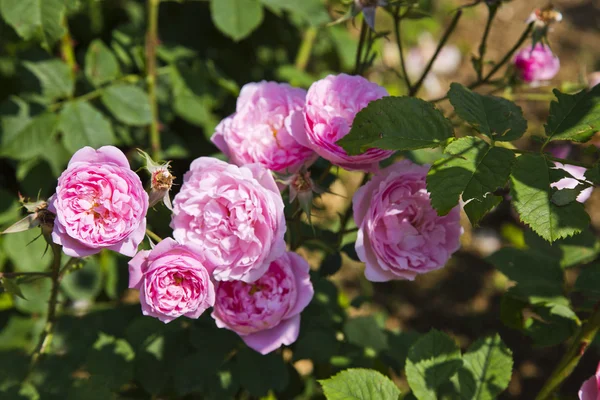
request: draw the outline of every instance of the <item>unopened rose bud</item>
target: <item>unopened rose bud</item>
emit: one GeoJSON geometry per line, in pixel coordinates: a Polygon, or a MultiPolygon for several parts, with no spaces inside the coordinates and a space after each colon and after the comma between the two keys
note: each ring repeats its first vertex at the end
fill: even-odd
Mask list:
{"type": "Polygon", "coordinates": [[[28,202],[25,198],[20,195],[19,200],[23,206],[30,214],[3,231],[2,234],[22,232],[40,226],[45,237],[49,238],[54,227],[55,214],[47,209],[48,205],[45,200],[39,200],[35,202],[28,202]]]}
{"type": "Polygon", "coordinates": [[[310,172],[304,168],[297,173],[292,175],[283,181],[286,185],[289,185],[289,197],[290,203],[297,199],[301,208],[310,220],[313,198],[313,193],[322,193],[322,190],[315,185],[310,176],[310,172]]]}
{"type": "Polygon", "coordinates": [[[156,162],[146,153],[138,149],[138,151],[146,160],[146,168],[151,174],[151,190],[149,196],[149,207],[152,207],[161,201],[162,201],[169,210],[173,211],[171,200],[169,194],[175,178],[170,171],[170,162],[160,164],[156,162]]]}
{"type": "Polygon", "coordinates": [[[369,27],[373,30],[375,30],[375,11],[377,7],[382,7],[387,5],[387,0],[355,0],[355,6],[357,11],[362,11],[365,21],[369,27]]]}

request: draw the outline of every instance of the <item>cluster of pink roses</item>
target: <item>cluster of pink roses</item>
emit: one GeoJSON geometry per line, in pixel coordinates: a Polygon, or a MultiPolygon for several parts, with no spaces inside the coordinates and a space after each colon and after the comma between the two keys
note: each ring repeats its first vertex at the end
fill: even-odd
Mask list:
{"type": "Polygon", "coordinates": [[[302,257],[286,250],[284,204],[272,172],[297,172],[306,168],[320,155],[334,164],[349,169],[376,172],[371,181],[358,190],[353,198],[354,218],[359,228],[356,251],[366,264],[366,277],[371,280],[414,279],[416,275],[442,267],[459,245],[460,228],[458,207],[440,218],[431,206],[425,183],[428,167],[415,165],[405,160],[379,171],[378,162],[392,155],[390,151],[371,149],[358,156],[349,156],[336,142],[348,133],[355,115],[370,102],[387,95],[385,89],[360,77],[341,74],[318,81],[306,92],[281,83],[263,82],[246,85],[241,91],[235,113],[220,123],[212,139],[234,164],[203,156],[193,161],[173,202],[172,226],[174,239],[164,239],[151,250],[136,251],[144,236],[149,199],[138,176],[132,172],[125,154],[109,145],[96,150],[87,147],[77,152],[59,179],[56,193],[49,201],[50,209],[57,215],[52,238],[71,256],[83,257],[107,248],[133,257],[129,263],[129,287],[138,289],[143,313],[167,322],[182,316],[197,318],[210,307],[217,326],[237,332],[249,346],[264,354],[297,339],[300,322],[300,314],[313,297],[308,264],[302,257]]]}

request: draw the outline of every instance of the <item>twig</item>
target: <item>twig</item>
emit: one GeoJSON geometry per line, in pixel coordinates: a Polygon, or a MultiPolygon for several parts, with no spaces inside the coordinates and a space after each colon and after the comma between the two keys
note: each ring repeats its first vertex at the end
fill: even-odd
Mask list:
{"type": "Polygon", "coordinates": [[[158,242],[162,241],[162,238],[155,233],[149,229],[146,229],[146,234],[152,239],[158,243],[158,242]]]}
{"type": "Polygon", "coordinates": [[[399,54],[400,56],[400,60],[402,73],[408,93],[412,90],[412,87],[407,72],[404,55],[401,36],[401,28],[400,24],[402,19],[399,14],[400,6],[396,6],[394,13],[394,22],[395,36],[399,54]]]}
{"type": "Polygon", "coordinates": [[[150,140],[153,158],[156,160],[161,158],[161,147],[157,98],[156,89],[157,72],[156,67],[156,50],[158,43],[158,19],[160,0],[148,0],[148,23],[145,46],[146,54],[146,79],[152,116],[152,120],[150,126],[150,140]]]}
{"type": "Polygon", "coordinates": [[[460,9],[456,11],[455,15],[447,29],[439,42],[435,52],[427,65],[420,78],[411,89],[409,92],[409,96],[415,96],[418,92],[434,63],[445,44],[456,27],[459,20],[462,15],[462,10],[460,9]]]}
{"type": "MultiPolygon", "coordinates": [[[[573,165],[583,167],[587,169],[593,168],[594,166],[587,163],[577,161],[563,158],[555,157],[547,153],[542,153],[543,156],[547,159],[565,164],[573,165]]],[[[517,154],[534,154],[539,155],[540,153],[528,150],[514,149],[508,149],[517,154]]]]}
{"type": "Polygon", "coordinates": [[[596,305],[595,310],[587,321],[581,326],[571,342],[566,352],[551,375],[546,382],[537,396],[535,400],[544,400],[549,399],[567,377],[572,373],[597,333],[600,328],[600,307],[596,305]]]}
{"type": "Polygon", "coordinates": [[[360,73],[361,68],[362,52],[364,44],[368,29],[368,27],[365,20],[363,19],[361,26],[360,36],[356,54],[355,63],[354,74],[356,75],[360,73]]]}
{"type": "MultiPolygon", "coordinates": [[[[344,235],[350,231],[345,228],[353,214],[353,207],[350,203],[345,212],[341,217],[340,222],[340,226],[337,234],[338,242],[336,247],[339,248],[342,242],[344,235]]],[[[360,187],[367,183],[369,179],[369,173],[364,173],[363,177],[359,186],[360,187]]]]}
{"type": "Polygon", "coordinates": [[[44,277],[51,277],[51,273],[47,272],[0,272],[0,279],[3,278],[8,278],[29,277],[37,276],[44,277]]]}
{"type": "Polygon", "coordinates": [[[60,48],[62,57],[69,68],[72,77],[74,80],[77,70],[77,64],[74,52],[73,43],[69,30],[66,15],[63,19],[62,25],[65,29],[65,32],[61,39],[61,44],[60,48]]]}

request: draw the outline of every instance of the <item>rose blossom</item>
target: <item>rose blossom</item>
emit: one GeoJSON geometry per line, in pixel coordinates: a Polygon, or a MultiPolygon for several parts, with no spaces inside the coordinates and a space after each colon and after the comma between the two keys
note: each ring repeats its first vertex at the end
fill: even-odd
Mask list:
{"type": "Polygon", "coordinates": [[[597,369],[595,375],[591,377],[583,383],[578,393],[580,400],[600,400],[600,363],[597,369]]]}
{"type": "Polygon", "coordinates": [[[537,43],[533,49],[529,46],[520,50],[516,55],[513,62],[518,72],[520,78],[525,82],[529,83],[533,82],[546,81],[552,79],[558,72],[560,68],[560,63],[558,57],[554,56],[550,48],[541,43],[537,43]]]}
{"type": "Polygon", "coordinates": [[[213,276],[217,280],[240,280],[251,282],[259,278],[266,270],[271,262],[280,256],[285,250],[284,234],[286,229],[283,202],[277,186],[270,171],[257,164],[240,167],[209,157],[200,157],[192,162],[190,169],[184,176],[184,181],[180,191],[174,198],[174,210],[171,223],[174,238],[181,243],[197,243],[206,257],[206,264],[214,268],[213,276]]]}
{"type": "Polygon", "coordinates": [[[384,88],[359,76],[341,75],[331,75],[312,84],[306,97],[305,114],[305,131],[294,132],[295,138],[302,144],[311,148],[321,156],[334,164],[350,170],[356,170],[373,171],[377,170],[379,161],[387,158],[394,152],[380,149],[369,149],[365,153],[350,157],[343,148],[335,143],[349,133],[355,115],[371,101],[379,99],[388,95],[384,88]]]}
{"type": "Polygon", "coordinates": [[[258,83],[251,83],[244,86],[237,101],[236,112],[222,121],[216,128],[216,132],[211,139],[216,146],[229,157],[232,163],[241,166],[252,163],[259,163],[270,170],[281,173],[298,171],[302,165],[312,163],[316,157],[315,153],[310,149],[299,144],[293,137],[295,130],[305,130],[302,117],[306,91],[281,83],[263,81],[258,83]]]}
{"type": "MultiPolygon", "coordinates": [[[[568,173],[573,177],[567,177],[563,178],[556,182],[551,184],[551,187],[556,188],[560,190],[565,189],[572,189],[580,185],[580,180],[585,181],[585,175],[586,169],[582,167],[555,162],[556,169],[562,169],[568,173]]],[[[576,199],[578,202],[583,203],[590,197],[593,190],[593,186],[590,182],[590,187],[585,189],[580,192],[576,199]]]]}
{"type": "Polygon", "coordinates": [[[143,240],[146,227],[146,214],[148,206],[148,196],[144,189],[140,179],[131,169],[126,156],[114,146],[105,146],[96,150],[90,147],[85,147],[76,152],[70,160],[67,168],[59,177],[56,192],[48,201],[50,211],[57,213],[52,236],[54,242],[63,246],[64,253],[73,257],[82,257],[97,253],[104,248],[116,251],[131,257],[136,253],[139,243],[143,240]]]}
{"type": "Polygon", "coordinates": [[[208,308],[214,305],[215,297],[214,286],[210,278],[210,273],[204,266],[198,251],[191,245],[182,245],[170,238],[166,238],[150,251],[140,251],[129,263],[129,288],[140,290],[140,299],[143,315],[155,317],[162,321],[167,323],[182,315],[191,318],[197,318],[208,308]]]}
{"type": "Polygon", "coordinates": [[[216,300],[212,316],[215,320],[218,327],[230,329],[240,335],[247,345],[262,354],[266,354],[278,348],[283,344],[288,345],[294,342],[298,336],[300,324],[300,313],[310,302],[314,293],[309,274],[309,265],[301,256],[292,252],[287,252],[271,263],[266,273],[252,284],[239,281],[219,282],[216,289],[216,300]]]}
{"type": "Polygon", "coordinates": [[[426,188],[426,175],[429,167],[416,165],[407,160],[403,160],[388,167],[378,173],[366,184],[357,190],[353,198],[353,209],[355,222],[359,228],[356,244],[356,250],[360,260],[366,263],[365,275],[369,280],[377,282],[395,279],[413,279],[419,274],[428,272],[443,267],[450,257],[460,246],[459,238],[462,232],[459,207],[455,207],[445,216],[438,216],[430,203],[430,198],[426,188]]]}

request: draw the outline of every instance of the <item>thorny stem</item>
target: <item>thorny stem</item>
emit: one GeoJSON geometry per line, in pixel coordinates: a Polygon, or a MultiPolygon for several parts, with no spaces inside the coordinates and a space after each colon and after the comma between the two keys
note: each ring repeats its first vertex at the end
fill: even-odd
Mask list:
{"type": "Polygon", "coordinates": [[[158,17],[160,0],[148,0],[148,23],[145,48],[146,58],[146,79],[152,115],[152,120],[150,126],[150,141],[152,152],[153,159],[161,159],[161,147],[157,98],[156,89],[157,72],[156,63],[156,50],[158,43],[158,17]]]}
{"type": "Polygon", "coordinates": [[[304,71],[306,68],[310,59],[312,51],[317,35],[317,27],[311,26],[304,32],[303,39],[297,54],[295,62],[295,67],[299,70],[304,71]]]}
{"type": "MultiPolygon", "coordinates": [[[[495,66],[490,71],[484,78],[478,79],[474,82],[468,85],[468,89],[474,89],[484,84],[488,83],[498,70],[508,62],[512,56],[525,41],[529,36],[533,27],[533,22],[529,24],[515,44],[495,66]]],[[[447,95],[433,100],[429,102],[436,103],[448,99],[447,95]]]]}
{"type": "Polygon", "coordinates": [[[58,295],[60,283],[60,267],[61,263],[62,247],[54,243],[50,243],[53,254],[53,260],[51,270],[52,287],[48,304],[47,319],[37,345],[31,357],[30,368],[30,372],[31,372],[52,341],[54,324],[55,324],[58,295]]]}
{"type": "Polygon", "coordinates": [[[566,352],[546,382],[537,396],[535,400],[544,400],[549,399],[567,377],[569,377],[579,362],[600,328],[600,308],[597,304],[592,314],[586,322],[581,326],[571,342],[566,352]]]}
{"type": "Polygon", "coordinates": [[[409,96],[415,96],[418,92],[420,88],[432,67],[440,52],[449,38],[452,33],[455,29],[459,20],[462,15],[462,11],[460,8],[456,13],[450,24],[439,42],[435,52],[427,65],[420,78],[411,89],[409,92],[409,96]]]}
{"type": "Polygon", "coordinates": [[[483,68],[485,55],[487,48],[487,42],[492,23],[498,9],[498,6],[489,6],[488,9],[488,17],[482,38],[478,51],[479,53],[477,72],[478,79],[482,79],[483,68]]]}
{"type": "Polygon", "coordinates": [[[395,37],[399,53],[402,73],[408,93],[412,90],[412,87],[407,72],[404,55],[401,36],[401,28],[400,24],[402,19],[399,14],[400,6],[396,6],[394,13],[394,21],[395,37]]]}

